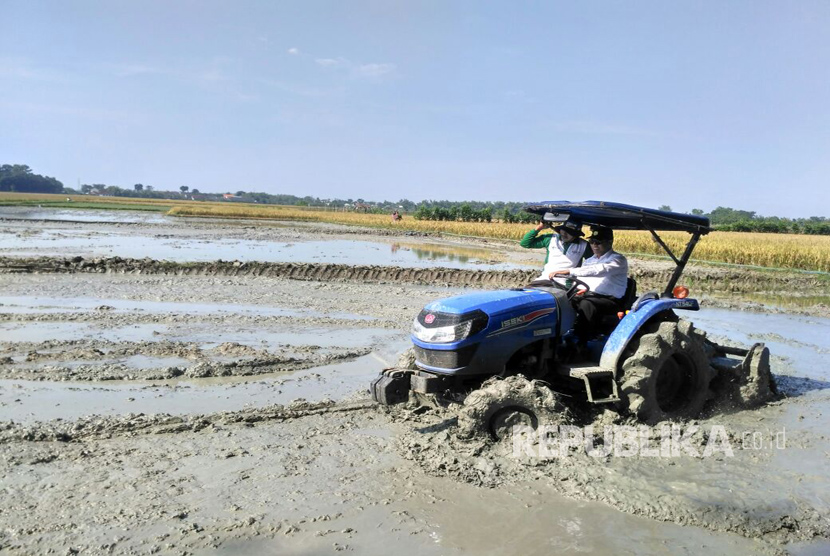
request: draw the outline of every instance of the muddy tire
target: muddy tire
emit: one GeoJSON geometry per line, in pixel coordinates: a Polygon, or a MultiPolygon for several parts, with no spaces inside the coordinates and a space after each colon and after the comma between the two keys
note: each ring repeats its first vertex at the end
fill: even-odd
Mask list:
{"type": "Polygon", "coordinates": [[[665,321],[648,326],[640,336],[632,342],[632,353],[622,364],[621,397],[629,412],[645,423],[652,424],[665,420],[689,419],[698,417],[710,395],[710,383],[715,374],[709,363],[704,344],[705,334],[695,329],[690,322],[681,319],[677,322],[665,321]]]}
{"type": "Polygon", "coordinates": [[[414,349],[415,348],[411,347],[406,350],[400,354],[397,364],[397,368],[413,370],[417,370],[417,366],[415,364],[416,358],[414,349]]]}
{"type": "Polygon", "coordinates": [[[458,435],[465,438],[477,436],[499,440],[507,438],[513,425],[528,425],[534,429],[544,425],[560,424],[569,420],[568,412],[555,393],[542,382],[528,379],[520,375],[514,375],[503,379],[496,377],[486,380],[479,389],[472,392],[466,397],[458,418],[458,435]]]}

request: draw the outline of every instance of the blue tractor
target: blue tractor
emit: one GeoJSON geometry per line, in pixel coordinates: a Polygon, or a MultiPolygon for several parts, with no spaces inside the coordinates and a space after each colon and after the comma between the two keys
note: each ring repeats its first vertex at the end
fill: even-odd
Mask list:
{"type": "Polygon", "coordinates": [[[548,280],[513,289],[472,293],[430,302],[415,318],[411,332],[415,364],[385,370],[372,382],[371,393],[376,402],[390,405],[418,398],[445,405],[475,399],[480,429],[498,437],[507,417],[522,414],[531,425],[537,425],[544,409],[537,406],[546,395],[540,388],[589,404],[611,404],[614,408],[647,423],[697,417],[712,394],[712,384],[717,384],[741,405],[753,405],[765,400],[773,387],[769,367],[769,351],[760,343],[747,350],[717,345],[687,321],[678,317],[677,311],[699,311],[699,301],[687,297],[688,289],[676,285],[700,237],[711,232],[709,218],[614,203],[593,201],[577,202],[555,201],[530,205],[524,210],[538,215],[542,221],[552,223],[574,218],[585,224],[620,230],[648,230],[676,265],[663,291],[651,291],[637,295],[635,281],[630,277],[621,314],[608,318],[603,329],[587,342],[587,349],[575,349],[568,337],[576,315],[571,300],[588,286],[575,278],[569,288],[548,280]],[[687,231],[691,237],[679,258],[657,234],[663,231],[687,231]],[[515,377],[533,379],[532,399],[505,392],[505,379],[515,377]]]}

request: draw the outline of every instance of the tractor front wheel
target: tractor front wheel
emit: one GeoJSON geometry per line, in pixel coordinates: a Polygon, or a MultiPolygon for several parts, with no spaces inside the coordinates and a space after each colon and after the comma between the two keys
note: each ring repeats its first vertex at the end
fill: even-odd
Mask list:
{"type": "Polygon", "coordinates": [[[514,425],[526,425],[535,430],[540,426],[545,425],[559,424],[566,421],[568,412],[555,393],[542,382],[528,379],[520,375],[514,375],[506,378],[494,377],[484,382],[480,388],[472,392],[466,397],[458,417],[459,435],[463,437],[488,436],[494,440],[502,440],[508,438],[514,425]]]}
{"type": "Polygon", "coordinates": [[[691,323],[682,319],[678,321],[663,321],[649,326],[631,345],[631,355],[622,363],[622,399],[627,402],[629,412],[645,423],[652,424],[665,420],[697,418],[710,396],[710,383],[714,375],[704,348],[705,334],[695,329],[691,323]]]}

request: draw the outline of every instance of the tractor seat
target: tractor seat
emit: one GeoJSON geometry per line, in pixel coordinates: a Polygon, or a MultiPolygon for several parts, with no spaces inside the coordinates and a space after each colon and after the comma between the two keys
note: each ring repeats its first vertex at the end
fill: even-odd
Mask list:
{"type": "Polygon", "coordinates": [[[626,290],[621,303],[624,311],[630,310],[634,302],[637,298],[636,289],[637,285],[635,279],[631,277],[628,277],[626,290]]]}
{"type": "MultiPolygon", "coordinates": [[[[629,277],[627,280],[627,285],[626,290],[621,302],[622,312],[629,311],[637,297],[636,292],[636,279],[629,277]]],[[[619,318],[617,314],[603,316],[601,329],[603,333],[607,334],[614,330],[619,322],[619,318]]]]}

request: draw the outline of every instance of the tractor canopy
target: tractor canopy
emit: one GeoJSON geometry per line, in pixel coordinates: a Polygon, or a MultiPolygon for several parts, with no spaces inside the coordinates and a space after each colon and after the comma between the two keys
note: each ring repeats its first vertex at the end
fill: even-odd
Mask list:
{"type": "Polygon", "coordinates": [[[619,203],[596,201],[573,202],[565,201],[547,201],[529,204],[524,210],[542,217],[549,213],[551,221],[564,221],[571,217],[585,224],[623,230],[680,231],[703,235],[711,231],[709,219],[705,217],[640,207],[619,203]]]}
{"type": "Polygon", "coordinates": [[[612,229],[627,230],[648,230],[655,240],[675,263],[676,267],[663,293],[664,297],[671,297],[673,289],[682,273],[700,237],[711,232],[710,221],[706,217],[640,207],[618,203],[598,201],[571,202],[567,201],[549,201],[527,205],[524,211],[539,215],[541,219],[547,222],[563,222],[569,219],[579,220],[583,224],[594,226],[604,226],[612,229]],[[691,237],[683,253],[678,257],[660,237],[657,231],[684,231],[690,233],[691,237]]]}

